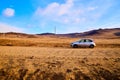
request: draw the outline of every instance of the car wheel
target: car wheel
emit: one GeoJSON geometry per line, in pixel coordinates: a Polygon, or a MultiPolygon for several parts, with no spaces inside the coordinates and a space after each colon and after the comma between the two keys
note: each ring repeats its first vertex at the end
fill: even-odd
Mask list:
{"type": "Polygon", "coordinates": [[[90,45],[89,48],[94,48],[94,45],[90,45]]]}
{"type": "Polygon", "coordinates": [[[73,48],[78,48],[78,45],[73,45],[73,48]]]}

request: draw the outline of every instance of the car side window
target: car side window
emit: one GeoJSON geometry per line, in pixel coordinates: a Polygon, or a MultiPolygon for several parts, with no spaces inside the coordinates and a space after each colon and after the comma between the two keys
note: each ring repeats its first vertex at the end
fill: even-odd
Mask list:
{"type": "Polygon", "coordinates": [[[88,40],[85,41],[87,42],[93,42],[93,41],[88,39],[88,40]]]}
{"type": "Polygon", "coordinates": [[[85,40],[81,40],[81,42],[92,42],[94,41],[87,39],[83,39],[85,40]]]}
{"type": "Polygon", "coordinates": [[[82,40],[79,41],[81,42],[86,42],[86,40],[84,39],[82,40]]]}
{"type": "Polygon", "coordinates": [[[91,40],[87,39],[83,39],[78,42],[94,42],[91,40]]]}
{"type": "Polygon", "coordinates": [[[87,40],[84,40],[84,42],[87,42],[87,40]]]}
{"type": "Polygon", "coordinates": [[[86,42],[89,42],[89,40],[86,40],[86,42]]]}
{"type": "Polygon", "coordinates": [[[84,40],[80,40],[79,42],[84,42],[84,40]]]}
{"type": "Polygon", "coordinates": [[[90,42],[94,42],[92,40],[88,40],[90,42]]]}

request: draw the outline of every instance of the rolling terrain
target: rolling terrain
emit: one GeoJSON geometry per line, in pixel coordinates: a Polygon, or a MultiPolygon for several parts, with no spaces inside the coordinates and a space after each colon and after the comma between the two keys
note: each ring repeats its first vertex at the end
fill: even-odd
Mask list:
{"type": "Polygon", "coordinates": [[[14,38],[18,37],[19,39],[20,37],[23,38],[21,37],[26,38],[32,38],[47,37],[60,37],[75,38],[81,38],[85,37],[98,38],[106,38],[104,39],[108,38],[112,39],[110,38],[120,38],[120,28],[114,28],[112,29],[103,29],[93,30],[81,33],[75,33],[61,34],[48,33],[34,34],[19,33],[15,32],[1,33],[0,32],[0,37],[5,37],[14,38]]]}
{"type": "Polygon", "coordinates": [[[81,33],[60,34],[47,33],[37,34],[16,33],[15,32],[1,33],[0,34],[0,80],[120,80],[120,28],[116,28],[112,29],[103,29],[93,30],[81,33]],[[92,38],[96,44],[97,45],[94,49],[84,48],[79,48],[75,49],[70,47],[70,43],[78,40],[82,38],[92,38]]]}
{"type": "Polygon", "coordinates": [[[103,29],[93,30],[81,33],[77,33],[65,34],[58,34],[48,33],[36,34],[32,34],[18,33],[12,32],[4,33],[0,33],[0,46],[26,46],[47,47],[59,47],[68,48],[70,47],[70,43],[78,40],[82,38],[90,38],[94,39],[95,43],[96,41],[97,47],[104,47],[102,48],[109,47],[120,47],[120,28],[115,28],[113,29],[103,29]]]}

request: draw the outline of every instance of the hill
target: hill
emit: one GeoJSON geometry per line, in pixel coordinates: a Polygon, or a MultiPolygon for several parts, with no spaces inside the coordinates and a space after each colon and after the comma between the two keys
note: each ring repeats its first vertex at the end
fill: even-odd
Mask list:
{"type": "Polygon", "coordinates": [[[64,37],[76,38],[83,37],[89,37],[94,38],[92,37],[97,38],[120,38],[120,28],[113,28],[111,29],[100,29],[88,31],[81,33],[75,33],[61,34],[55,34],[51,33],[37,34],[38,35],[47,36],[51,36],[64,37]]]}
{"type": "Polygon", "coordinates": [[[84,38],[82,37],[87,38],[85,37],[94,38],[120,38],[120,28],[113,28],[111,29],[100,29],[88,31],[81,33],[75,33],[61,34],[48,33],[34,34],[19,33],[13,32],[4,33],[0,33],[0,37],[8,37],[13,38],[17,37],[22,38],[31,38],[46,37],[64,37],[77,38],[81,37],[84,38]]]}
{"type": "Polygon", "coordinates": [[[37,38],[37,36],[33,34],[20,33],[14,32],[9,32],[5,33],[0,33],[0,37],[4,37],[13,38],[37,38]]]}

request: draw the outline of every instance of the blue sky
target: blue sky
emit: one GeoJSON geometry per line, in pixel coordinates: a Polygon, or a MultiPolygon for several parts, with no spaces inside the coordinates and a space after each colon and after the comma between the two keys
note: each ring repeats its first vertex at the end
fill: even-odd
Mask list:
{"type": "Polygon", "coordinates": [[[54,33],[54,30],[56,26],[57,32],[58,33],[65,33],[82,32],[94,29],[105,28],[120,28],[120,0],[0,0],[0,32],[19,32],[35,34],[38,33],[45,33],[47,32],[54,33]]]}

